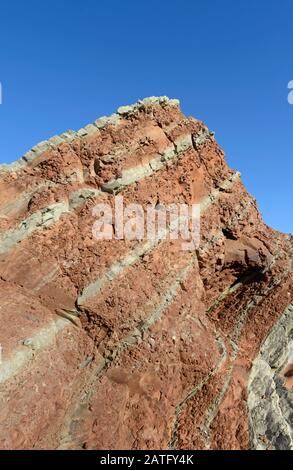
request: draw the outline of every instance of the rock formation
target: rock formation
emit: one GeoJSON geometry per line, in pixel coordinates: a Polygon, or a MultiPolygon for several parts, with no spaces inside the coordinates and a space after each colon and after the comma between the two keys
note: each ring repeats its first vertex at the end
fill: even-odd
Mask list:
{"type": "Polygon", "coordinates": [[[1,287],[0,449],[293,449],[292,394],[288,369],[288,348],[293,329],[292,237],[272,230],[263,223],[254,199],[246,192],[239,175],[228,167],[212,132],[201,122],[183,115],[176,100],[161,97],[142,100],[132,106],[121,107],[112,117],[100,119],[77,132],[70,131],[39,144],[18,161],[0,168],[0,283],[1,287]],[[143,206],[174,203],[201,204],[201,245],[195,250],[182,251],[180,239],[129,240],[119,239],[96,241],[91,233],[95,218],[92,209],[98,203],[112,204],[117,193],[124,196],[125,203],[139,203],[143,206]]]}

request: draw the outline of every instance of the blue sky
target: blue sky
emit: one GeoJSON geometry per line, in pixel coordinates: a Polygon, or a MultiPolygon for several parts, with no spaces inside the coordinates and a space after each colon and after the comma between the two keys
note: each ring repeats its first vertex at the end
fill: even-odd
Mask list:
{"type": "Polygon", "coordinates": [[[215,131],[217,139],[226,152],[228,162],[232,168],[240,170],[247,189],[255,196],[266,223],[282,231],[293,233],[292,203],[293,145],[293,106],[288,103],[288,82],[293,79],[293,0],[208,0],[168,0],[112,1],[34,0],[1,0],[0,57],[0,79],[3,91],[3,102],[0,108],[0,162],[9,162],[17,159],[36,143],[69,128],[77,129],[103,115],[112,113],[119,106],[150,95],[165,95],[180,99],[183,111],[205,121],[209,128],[215,131]]]}

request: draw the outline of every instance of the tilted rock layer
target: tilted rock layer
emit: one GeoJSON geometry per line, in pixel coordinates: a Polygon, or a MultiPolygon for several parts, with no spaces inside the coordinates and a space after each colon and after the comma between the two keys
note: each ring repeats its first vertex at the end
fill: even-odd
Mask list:
{"type": "Polygon", "coordinates": [[[0,366],[0,449],[246,449],[250,448],[289,449],[293,447],[292,422],[292,392],[283,374],[288,360],[287,350],[293,327],[292,238],[268,228],[261,219],[254,200],[246,191],[237,172],[231,171],[213,135],[202,122],[182,115],[177,101],[163,97],[147,99],[120,109],[109,118],[102,118],[77,132],[68,132],[37,145],[19,161],[0,168],[0,303],[2,360],[0,366]],[[182,251],[182,240],[95,240],[91,230],[96,219],[91,209],[98,203],[114,204],[114,196],[119,192],[125,203],[156,204],[178,203],[201,204],[201,238],[198,250],[182,251]]]}

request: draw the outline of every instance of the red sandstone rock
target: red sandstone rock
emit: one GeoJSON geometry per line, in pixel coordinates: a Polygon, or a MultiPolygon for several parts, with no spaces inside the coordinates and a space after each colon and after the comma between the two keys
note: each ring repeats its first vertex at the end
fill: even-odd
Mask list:
{"type": "Polygon", "coordinates": [[[130,107],[119,108],[118,113],[107,119],[102,119],[76,133],[69,133],[36,147],[17,163],[0,169],[0,242],[1,330],[2,360],[0,366],[0,448],[5,449],[146,449],[185,448],[202,449],[293,448],[286,403],[288,391],[280,378],[286,366],[286,348],[293,323],[292,294],[292,237],[272,230],[263,223],[255,202],[242,185],[239,175],[229,169],[213,136],[202,123],[181,113],[177,101],[164,98],[150,98],[130,107]],[[123,195],[125,203],[156,204],[180,203],[201,205],[201,241],[197,251],[181,251],[182,240],[162,240],[148,246],[144,240],[94,240],[91,229],[95,221],[92,209],[99,201],[113,205],[115,192],[123,195]],[[261,405],[261,386],[270,386],[283,404],[277,411],[273,400],[261,405]],[[275,341],[275,328],[280,320],[282,341],[275,341]],[[261,385],[257,384],[259,363],[266,365],[262,369],[261,385]],[[279,431],[277,438],[271,437],[271,428],[277,424],[279,431]],[[259,423],[269,415],[273,416],[262,429],[259,423]]]}

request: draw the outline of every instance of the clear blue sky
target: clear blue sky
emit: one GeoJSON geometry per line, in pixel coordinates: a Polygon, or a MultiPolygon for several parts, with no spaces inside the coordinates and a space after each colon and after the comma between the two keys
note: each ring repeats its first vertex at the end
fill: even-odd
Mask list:
{"type": "Polygon", "coordinates": [[[108,1],[38,0],[1,0],[0,55],[0,80],[3,90],[3,103],[0,107],[0,162],[14,161],[36,143],[69,128],[77,129],[103,115],[112,113],[119,106],[150,95],[165,95],[180,99],[183,111],[205,121],[210,128],[216,131],[216,137],[225,150],[229,164],[242,172],[243,179],[249,191],[256,197],[265,222],[282,231],[293,232],[292,208],[293,148],[293,105],[287,104],[288,82],[293,79],[293,0],[155,0],[114,0],[108,1]]]}

